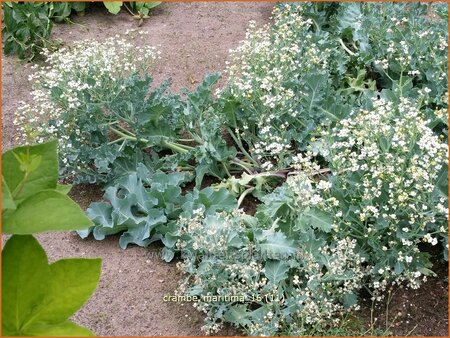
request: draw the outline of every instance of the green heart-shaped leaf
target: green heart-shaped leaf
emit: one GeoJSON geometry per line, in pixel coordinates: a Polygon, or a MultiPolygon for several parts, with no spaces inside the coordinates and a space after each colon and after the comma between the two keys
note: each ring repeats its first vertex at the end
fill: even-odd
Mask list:
{"type": "Polygon", "coordinates": [[[46,231],[57,230],[77,230],[86,229],[94,224],[85,216],[80,207],[67,196],[59,192],[52,190],[45,190],[35,194],[19,204],[16,210],[12,213],[4,214],[2,218],[3,224],[3,232],[13,234],[29,234],[46,231]]]}
{"type": "Polygon", "coordinates": [[[94,291],[99,281],[101,263],[101,259],[69,259],[61,260],[49,265],[45,252],[36,239],[29,235],[14,235],[7,242],[2,252],[2,333],[11,336],[81,336],[92,335],[91,331],[66,320],[84,304],[94,291]]]}

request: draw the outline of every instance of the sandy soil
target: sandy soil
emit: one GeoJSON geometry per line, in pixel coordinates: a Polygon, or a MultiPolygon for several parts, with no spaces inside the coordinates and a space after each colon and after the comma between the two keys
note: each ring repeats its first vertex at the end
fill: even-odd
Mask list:
{"type": "MultiPolygon", "coordinates": [[[[170,303],[163,300],[164,295],[173,293],[180,278],[174,263],[166,264],[158,258],[160,247],[156,245],[149,248],[130,247],[125,251],[119,248],[117,236],[113,236],[99,242],[92,239],[82,240],[74,233],[51,233],[37,236],[52,261],[65,257],[103,257],[102,276],[98,289],[83,309],[72,318],[77,322],[91,329],[98,335],[164,336],[177,335],[201,335],[202,317],[190,304],[170,303]]],[[[157,83],[168,77],[172,77],[174,92],[184,87],[194,88],[206,73],[223,70],[228,56],[228,49],[236,47],[244,36],[248,21],[253,19],[260,25],[269,21],[273,3],[230,3],[163,3],[152,12],[152,16],[140,29],[151,32],[146,37],[145,44],[160,46],[162,57],[154,73],[157,83]]],[[[439,277],[432,279],[418,291],[398,291],[391,303],[389,325],[396,335],[448,335],[448,308],[447,304],[448,286],[446,278],[448,271],[447,265],[437,264],[439,277]]],[[[13,56],[2,58],[2,77],[3,151],[15,146],[16,132],[12,124],[13,116],[21,100],[29,100],[31,85],[27,80],[31,64],[24,63],[13,56]]],[[[104,39],[137,26],[137,22],[125,12],[115,16],[107,14],[102,7],[90,9],[84,17],[73,17],[74,25],[56,25],[52,35],[68,44],[73,41],[86,38],[104,39]]],[[[70,194],[84,209],[93,201],[101,198],[101,188],[93,186],[77,186],[70,194]]],[[[247,200],[244,205],[251,214],[255,209],[255,201],[247,200]]],[[[219,335],[232,335],[239,332],[227,327],[219,335]]],[[[363,307],[363,317],[369,313],[371,307],[363,307]]],[[[384,322],[384,310],[379,310],[380,322],[384,322]]]]}
{"type": "MultiPolygon", "coordinates": [[[[118,246],[118,238],[114,236],[100,242],[93,239],[81,240],[75,233],[52,233],[37,236],[52,261],[65,257],[103,257],[101,281],[97,290],[86,306],[73,317],[76,322],[91,329],[98,335],[129,335],[133,336],[176,335],[201,335],[202,316],[189,304],[163,302],[163,295],[174,292],[180,279],[174,263],[166,264],[158,256],[160,249],[157,245],[150,248],[130,247],[125,251],[118,246]]],[[[269,21],[273,3],[205,3],[163,3],[152,12],[150,19],[146,20],[141,28],[150,32],[145,39],[146,44],[160,47],[162,58],[159,62],[154,73],[156,84],[170,76],[173,81],[172,91],[179,91],[182,87],[194,88],[207,72],[223,71],[230,47],[235,48],[244,37],[249,20],[254,20],[261,25],[269,21]]],[[[31,65],[20,61],[13,55],[2,58],[2,77],[3,151],[17,145],[14,139],[17,135],[12,123],[14,113],[20,104],[20,100],[29,100],[31,85],[27,80],[31,65]]],[[[73,17],[74,25],[61,24],[54,27],[53,36],[68,44],[79,39],[92,38],[100,40],[136,27],[137,23],[126,11],[115,16],[108,14],[102,7],[90,9],[84,17],[73,17]]],[[[81,187],[73,189],[71,196],[84,208],[101,197],[101,190],[95,187],[81,187]]],[[[237,334],[232,329],[226,329],[219,334],[224,335],[237,334]]]]}

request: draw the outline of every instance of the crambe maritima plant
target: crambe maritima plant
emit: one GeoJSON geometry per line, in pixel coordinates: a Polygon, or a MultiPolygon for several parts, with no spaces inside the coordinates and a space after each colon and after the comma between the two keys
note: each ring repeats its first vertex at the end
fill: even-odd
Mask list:
{"type": "MultiPolygon", "coordinates": [[[[37,71],[29,77],[35,87],[32,92],[33,104],[24,104],[19,108],[14,123],[21,133],[21,139],[26,142],[42,142],[50,138],[57,138],[62,171],[61,174],[65,176],[79,174],[79,181],[94,181],[99,178],[92,170],[92,162],[96,157],[100,161],[100,153],[107,153],[102,156],[114,156],[114,147],[105,147],[105,143],[111,142],[107,133],[111,132],[110,123],[117,121],[107,109],[107,105],[115,99],[126,93],[127,84],[131,81],[138,81],[135,77],[146,74],[158,57],[158,53],[154,47],[138,47],[117,36],[102,42],[88,40],[77,42],[73,46],[61,49],[55,53],[45,52],[46,62],[44,66],[36,66],[37,71]]],[[[96,168],[101,172],[101,162],[96,168]]]]}
{"type": "Polygon", "coordinates": [[[297,12],[290,13],[288,9],[275,8],[274,13],[274,25],[257,29],[254,23],[250,24],[245,39],[238,48],[232,51],[232,62],[226,70],[230,79],[227,86],[220,93],[220,97],[227,102],[224,110],[227,120],[228,131],[239,147],[251,160],[255,168],[267,171],[286,168],[290,165],[293,151],[304,148],[317,124],[317,117],[322,115],[322,109],[335,103],[327,102],[328,95],[331,89],[330,69],[338,68],[336,63],[345,63],[345,54],[333,40],[327,40],[323,32],[313,30],[313,21],[304,17],[300,8],[297,12]]]}
{"type": "Polygon", "coordinates": [[[447,145],[428,127],[423,113],[417,109],[417,104],[403,98],[399,104],[383,99],[374,99],[372,108],[356,110],[323,135],[320,153],[329,163],[328,175],[322,176],[320,181],[315,180],[319,166],[313,159],[313,153],[297,156],[295,166],[298,172],[287,179],[286,184],[265,197],[266,204],[262,208],[263,213],[272,217],[279,217],[288,224],[293,223],[296,231],[305,232],[311,225],[330,234],[329,244],[342,237],[354,238],[362,249],[362,254],[371,268],[369,281],[378,298],[389,283],[406,281],[408,286],[415,288],[432,273],[428,254],[418,250],[422,242],[433,246],[441,242],[444,256],[447,257],[448,247],[447,166],[448,152],[447,145]]]}
{"type": "Polygon", "coordinates": [[[274,25],[260,28],[251,23],[245,39],[231,54],[232,61],[226,70],[229,76],[229,82],[219,95],[226,103],[223,112],[226,118],[226,126],[237,145],[251,161],[255,169],[264,171],[289,168],[296,153],[305,150],[307,145],[322,135],[317,126],[332,124],[347,115],[354,105],[361,105],[378,91],[389,89],[397,95],[417,99],[434,131],[446,135],[447,125],[446,111],[448,106],[447,81],[447,21],[433,13],[439,13],[443,18],[446,12],[423,4],[395,4],[387,6],[378,4],[322,4],[282,4],[274,10],[274,25]]]}
{"type": "Polygon", "coordinates": [[[206,314],[205,324],[202,329],[209,333],[217,332],[226,321],[242,328],[250,335],[275,335],[287,329],[294,335],[303,335],[314,332],[318,334],[327,328],[338,325],[341,317],[350,310],[356,308],[356,292],[361,287],[365,269],[361,264],[365,259],[358,253],[357,242],[352,238],[343,239],[329,245],[312,231],[298,236],[292,236],[284,229],[280,229],[276,223],[266,223],[245,214],[241,210],[205,215],[201,209],[192,218],[180,217],[180,222],[182,235],[176,246],[182,251],[183,261],[176,265],[187,275],[177,291],[180,295],[186,294],[197,297],[194,306],[206,314]]]}
{"type": "Polygon", "coordinates": [[[332,185],[327,191],[336,198],[340,196],[339,204],[323,203],[324,209],[337,217],[334,221],[337,233],[350,231],[354,237],[369,244],[368,252],[374,265],[371,277],[375,280],[406,280],[411,287],[418,287],[422,275],[429,274],[427,254],[420,252],[418,245],[425,242],[435,246],[441,240],[445,257],[448,251],[448,211],[447,174],[448,146],[432,130],[427,124],[424,113],[417,108],[418,104],[402,97],[398,103],[383,99],[373,99],[373,107],[357,111],[341,121],[325,135],[326,144],[323,156],[328,159],[333,176],[330,180],[332,185]]]}
{"type": "Polygon", "coordinates": [[[207,315],[204,328],[208,332],[215,332],[227,321],[254,335],[273,335],[285,332],[296,335],[318,334],[340,324],[347,310],[358,308],[358,295],[361,289],[368,288],[374,301],[381,301],[391,285],[405,283],[408,288],[417,289],[433,273],[428,254],[420,251],[419,246],[425,244],[434,246],[441,242],[445,256],[448,250],[448,215],[446,187],[448,149],[439,136],[435,135],[415,103],[405,99],[396,104],[386,99],[374,99],[370,108],[356,110],[325,133],[322,140],[321,155],[328,160],[330,166],[318,180],[321,166],[313,160],[314,152],[294,156],[294,171],[283,185],[264,197],[255,218],[245,214],[241,210],[204,216],[201,209],[190,218],[180,217],[179,222],[183,233],[176,244],[184,259],[178,265],[187,275],[177,292],[197,297],[194,305],[207,315]]]}

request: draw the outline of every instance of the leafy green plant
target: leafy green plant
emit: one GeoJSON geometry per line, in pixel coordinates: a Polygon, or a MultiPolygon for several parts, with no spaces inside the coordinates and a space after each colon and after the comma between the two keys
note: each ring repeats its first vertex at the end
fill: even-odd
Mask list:
{"type": "Polygon", "coordinates": [[[319,334],[339,323],[339,318],[356,305],[356,294],[364,275],[364,269],[360,264],[362,260],[355,242],[349,239],[340,241],[325,247],[321,232],[316,234],[311,230],[298,236],[281,229],[276,222],[265,222],[244,214],[239,210],[208,215],[199,213],[193,217],[180,219],[182,237],[176,244],[183,252],[183,262],[177,266],[187,274],[178,291],[178,293],[197,297],[194,305],[197,309],[206,313],[205,325],[202,329],[209,333],[215,332],[226,322],[242,328],[251,335],[275,335],[288,327],[292,335],[306,335],[312,332],[319,334]]]}
{"type": "Polygon", "coordinates": [[[2,254],[2,334],[9,336],[80,336],[93,335],[91,331],[72,322],[68,318],[85,303],[94,291],[99,281],[101,259],[67,259],[58,261],[49,265],[44,250],[31,234],[46,231],[82,229],[92,224],[77,204],[66,196],[71,187],[58,185],[58,164],[55,141],[44,144],[20,147],[8,151],[2,155],[2,233],[14,235],[6,241],[2,254]]]}
{"type": "Polygon", "coordinates": [[[432,128],[439,133],[445,133],[448,128],[445,115],[448,105],[447,70],[447,55],[448,47],[446,39],[448,32],[448,26],[447,21],[433,15],[438,7],[427,4],[419,3],[413,5],[403,4],[397,4],[393,6],[381,6],[373,4],[355,4],[341,6],[336,18],[337,22],[334,26],[342,41],[354,51],[349,53],[351,64],[358,69],[365,68],[372,72],[371,76],[376,82],[378,88],[394,89],[402,96],[419,99],[421,108],[432,122],[432,128]],[[402,13],[401,17],[396,13],[402,13]]]}
{"type": "Polygon", "coordinates": [[[17,54],[22,59],[26,58],[31,59],[35,58],[42,49],[52,45],[48,39],[52,29],[53,24],[51,20],[51,9],[48,3],[38,2],[26,2],[22,3],[16,2],[2,2],[2,12],[3,23],[2,32],[4,51],[6,55],[11,54],[17,54]]]}
{"type": "Polygon", "coordinates": [[[2,208],[3,231],[6,233],[27,234],[45,231],[82,229],[91,223],[84,215],[80,207],[65,194],[70,190],[70,186],[63,186],[58,184],[58,164],[56,152],[57,142],[52,141],[48,143],[31,146],[18,147],[3,154],[2,159],[2,208]],[[53,213],[42,213],[42,210],[53,210],[53,213]]]}
{"type": "Polygon", "coordinates": [[[112,14],[118,14],[120,11],[123,4],[123,2],[121,1],[105,1],[103,2],[108,11],[112,14]]]}
{"type": "MultiPolygon", "coordinates": [[[[43,50],[48,49],[56,50],[60,43],[50,39],[54,21],[58,23],[70,21],[69,18],[73,11],[80,15],[84,15],[85,11],[89,6],[90,2],[78,2],[74,1],[66,2],[37,2],[29,1],[19,2],[13,1],[11,2],[2,2],[2,15],[3,25],[2,29],[3,43],[3,49],[6,55],[13,54],[17,54],[20,59],[27,59],[31,61],[41,54],[43,50]]],[[[108,11],[113,14],[118,14],[123,4],[133,16],[134,19],[139,20],[139,27],[143,22],[143,20],[149,18],[149,13],[151,9],[159,5],[162,2],[128,2],[129,6],[120,1],[105,1],[104,4],[108,11]]]]}
{"type": "Polygon", "coordinates": [[[445,37],[447,33],[447,21],[430,17],[434,7],[423,4],[400,4],[390,5],[361,3],[343,4],[316,4],[295,3],[280,5],[274,12],[274,25],[257,29],[252,23],[243,43],[232,52],[233,61],[227,69],[230,79],[226,87],[220,92],[219,97],[225,101],[223,111],[225,126],[238,147],[245,155],[255,169],[264,171],[289,169],[294,155],[303,151],[321,135],[320,127],[332,124],[346,116],[354,106],[364,105],[366,101],[378,91],[388,89],[413,99],[418,98],[434,130],[446,137],[447,133],[446,111],[447,107],[447,46],[445,37]]]}
{"type": "Polygon", "coordinates": [[[13,54],[17,54],[19,58],[24,59],[32,60],[41,54],[44,49],[56,49],[60,43],[49,38],[53,27],[53,22],[61,22],[68,21],[73,10],[79,14],[83,14],[88,4],[87,2],[34,2],[26,1],[24,2],[2,2],[3,22],[2,32],[3,38],[3,48],[6,55],[13,54]]]}
{"type": "Polygon", "coordinates": [[[134,19],[139,20],[139,26],[142,25],[144,19],[148,19],[149,17],[150,10],[156,7],[162,3],[160,2],[152,2],[144,1],[128,2],[127,6],[127,2],[117,1],[104,1],[103,3],[110,13],[114,14],[118,14],[121,10],[122,6],[126,8],[128,12],[132,15],[134,19]]]}
{"type": "MultiPolygon", "coordinates": [[[[332,331],[335,324],[339,326],[346,307],[357,307],[359,290],[366,287],[374,301],[380,301],[390,284],[404,284],[414,290],[433,273],[428,254],[419,250],[420,244],[441,245],[446,259],[448,251],[448,200],[446,127],[440,116],[442,107],[446,107],[446,45],[440,37],[447,23],[427,18],[429,8],[419,3],[408,6],[386,5],[380,13],[375,9],[383,4],[282,4],[277,11],[272,29],[251,30],[237,52],[237,62],[229,67],[231,82],[218,96],[223,102],[224,122],[237,147],[251,164],[251,170],[278,169],[279,174],[287,172],[287,181],[270,194],[260,196],[262,201],[255,218],[236,213],[181,219],[180,223],[185,235],[177,244],[186,251],[180,267],[187,275],[178,292],[197,297],[196,307],[207,314],[205,330],[213,333],[225,322],[230,322],[252,334],[273,335],[282,332],[297,335],[319,334],[332,331]],[[347,270],[336,267],[346,259],[333,260],[340,256],[339,250],[344,250],[342,256],[359,262],[347,270]],[[292,118],[292,112],[312,121],[312,128],[292,118]],[[387,38],[380,33],[380,21],[393,36],[387,38]],[[416,36],[432,34],[434,38],[422,44],[416,36]],[[427,65],[425,53],[434,53],[434,61],[427,65]],[[299,131],[306,132],[306,139],[297,135],[299,131]],[[267,292],[263,287],[274,284],[267,292]],[[340,294],[344,287],[351,288],[340,294]]],[[[248,185],[256,175],[251,173],[220,183],[237,194],[257,188],[248,185]]]]}
{"type": "Polygon", "coordinates": [[[78,42],[70,49],[63,49],[48,56],[49,68],[44,67],[34,75],[35,87],[33,94],[39,104],[33,106],[26,104],[19,108],[15,121],[25,141],[42,140],[55,137],[59,139],[59,149],[61,160],[61,176],[73,178],[75,183],[84,182],[112,182],[123,174],[126,164],[144,162],[153,169],[174,170],[178,168],[195,171],[197,188],[206,174],[222,179],[231,175],[231,171],[248,164],[238,158],[236,150],[221,137],[221,123],[216,113],[221,103],[213,100],[211,91],[219,78],[219,74],[211,74],[205,77],[205,81],[193,92],[185,92],[186,102],[180,96],[168,93],[170,81],[165,81],[157,88],[152,88],[152,77],[146,73],[158,56],[158,52],[151,47],[137,49],[125,40],[114,38],[101,43],[89,41],[78,42]],[[172,154],[163,153],[168,149],[172,154]],[[41,115],[42,119],[32,118],[41,115]]]}
{"type": "Polygon", "coordinates": [[[59,151],[62,177],[78,174],[77,181],[94,182],[98,180],[103,181],[109,170],[108,165],[118,157],[123,157],[128,153],[134,154],[134,147],[126,147],[130,142],[130,137],[121,132],[120,123],[125,122],[130,115],[142,117],[144,108],[155,109],[152,121],[142,121],[141,124],[150,124],[161,118],[161,114],[168,111],[167,106],[171,104],[170,98],[166,99],[163,95],[166,85],[155,91],[151,98],[143,101],[151,82],[151,77],[142,77],[138,75],[146,72],[158,56],[155,48],[149,47],[137,50],[134,46],[123,39],[108,39],[103,43],[84,41],[75,44],[72,48],[60,50],[47,56],[51,71],[43,68],[34,75],[36,82],[33,93],[35,98],[41,97],[40,104],[33,106],[26,104],[19,109],[15,122],[21,131],[23,142],[43,141],[52,138],[59,138],[59,151]],[[127,110],[123,112],[125,116],[121,118],[109,110],[109,105],[122,109],[125,102],[118,100],[123,95],[129,95],[141,115],[127,110]],[[43,116],[28,124],[21,122],[29,120],[34,116],[43,116]],[[143,102],[150,102],[143,107],[143,102]],[[137,92],[141,95],[138,99],[137,92]]]}
{"type": "Polygon", "coordinates": [[[161,4],[161,2],[149,2],[151,1],[141,2],[137,1],[135,2],[130,2],[131,8],[138,13],[138,15],[144,18],[146,18],[151,10],[161,4]]]}
{"type": "Polygon", "coordinates": [[[236,199],[228,193],[226,189],[215,191],[211,188],[207,188],[200,191],[196,189],[191,193],[183,195],[181,185],[193,178],[184,173],[172,173],[166,174],[160,171],[150,174],[146,169],[120,178],[116,184],[107,188],[104,197],[108,201],[92,203],[86,212],[88,216],[96,225],[84,231],[78,231],[81,237],[86,237],[92,232],[96,240],[101,240],[110,234],[122,233],[118,243],[124,249],[131,243],[146,247],[153,242],[161,240],[165,246],[162,253],[164,260],[171,261],[174,256],[174,246],[179,236],[179,226],[175,223],[180,215],[192,215],[193,210],[201,210],[206,213],[213,213],[219,210],[233,210],[236,206],[236,199]]]}

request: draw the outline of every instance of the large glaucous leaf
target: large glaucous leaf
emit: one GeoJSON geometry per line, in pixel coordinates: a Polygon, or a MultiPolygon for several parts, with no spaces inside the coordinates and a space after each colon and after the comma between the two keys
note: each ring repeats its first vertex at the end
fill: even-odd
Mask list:
{"type": "Polygon", "coordinates": [[[285,280],[288,276],[287,274],[289,270],[289,265],[286,263],[280,261],[274,260],[270,260],[266,262],[265,267],[265,274],[268,279],[275,285],[278,285],[281,281],[285,280]]]}
{"type": "Polygon", "coordinates": [[[237,205],[237,200],[227,189],[223,188],[215,191],[212,187],[208,187],[201,190],[195,189],[191,192],[186,195],[186,201],[183,205],[184,214],[187,216],[193,216],[193,211],[200,208],[204,210],[205,214],[212,214],[219,210],[228,211],[234,209],[237,205]]]}
{"type": "Polygon", "coordinates": [[[293,240],[287,238],[285,234],[281,232],[275,232],[268,230],[262,232],[265,238],[262,242],[258,244],[257,248],[258,247],[262,256],[274,259],[279,259],[286,258],[290,256],[295,253],[297,249],[293,240]]]}
{"type": "Polygon", "coordinates": [[[78,232],[81,237],[85,238],[92,232],[96,240],[102,240],[108,235],[122,233],[118,243],[124,250],[130,243],[145,247],[154,241],[161,239],[155,228],[177,218],[181,211],[181,206],[184,199],[181,195],[180,185],[184,184],[190,177],[185,173],[172,173],[168,174],[158,171],[143,179],[135,172],[118,180],[116,184],[107,189],[104,196],[108,202],[100,202],[92,203],[85,213],[94,222],[94,226],[78,232]]]}
{"type": "Polygon", "coordinates": [[[321,230],[325,232],[331,232],[331,227],[333,223],[333,216],[327,212],[316,208],[310,208],[310,209],[300,214],[297,223],[297,228],[303,232],[312,227],[321,230]]]}
{"type": "Polygon", "coordinates": [[[162,240],[166,247],[163,253],[163,258],[169,262],[173,257],[175,252],[174,245],[179,237],[179,230],[175,221],[182,212],[187,218],[192,216],[194,210],[202,209],[207,215],[224,210],[233,210],[237,205],[237,200],[224,188],[216,190],[210,187],[200,190],[195,189],[186,195],[182,195],[182,185],[191,178],[188,174],[175,172],[168,174],[158,171],[145,178],[139,178],[136,172],[118,180],[116,184],[108,188],[104,196],[108,202],[100,202],[92,203],[85,213],[94,222],[94,226],[77,232],[83,239],[93,232],[94,239],[101,240],[108,235],[122,233],[118,243],[124,250],[130,243],[145,247],[155,241],[162,240]]]}
{"type": "Polygon", "coordinates": [[[224,314],[224,320],[225,320],[236,325],[243,325],[241,326],[250,325],[251,323],[249,319],[248,319],[251,313],[248,310],[246,305],[232,305],[224,314]]]}

